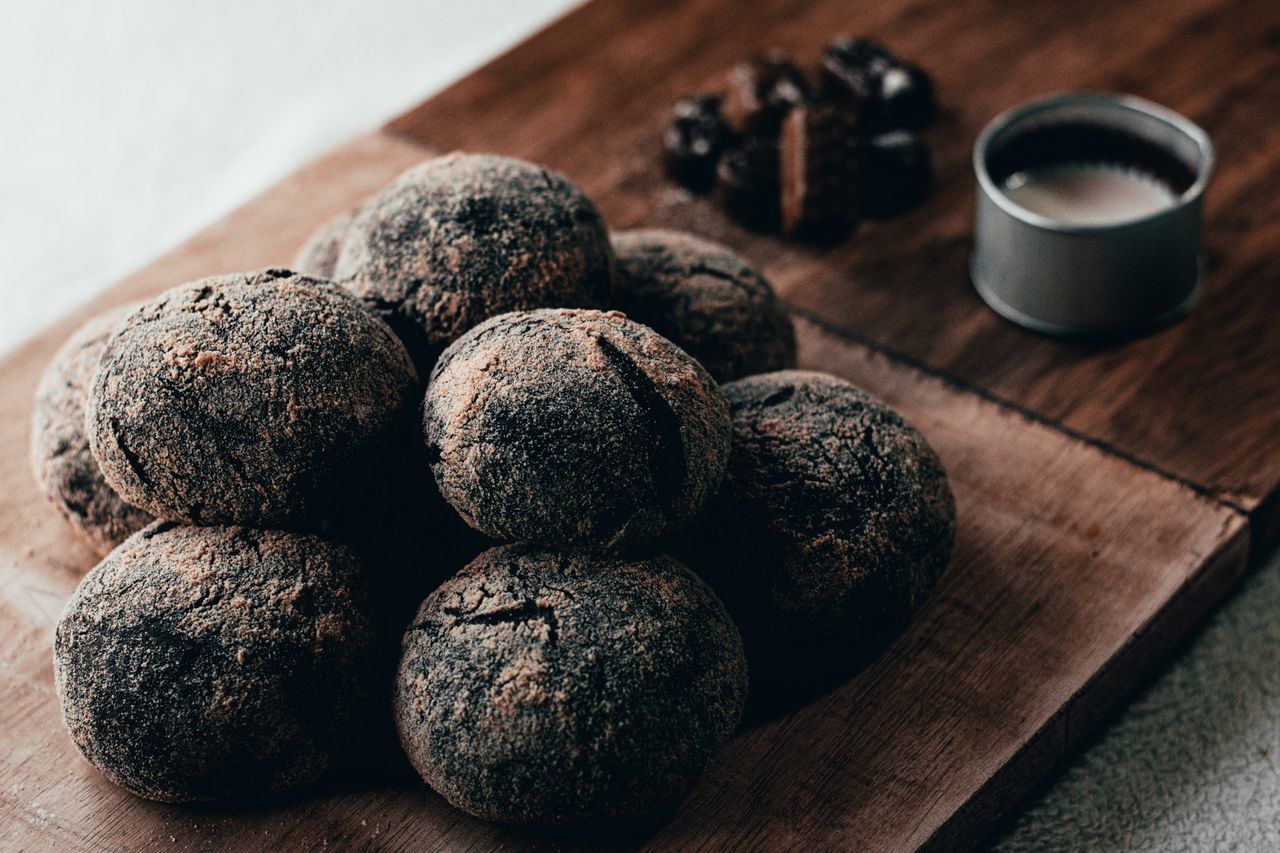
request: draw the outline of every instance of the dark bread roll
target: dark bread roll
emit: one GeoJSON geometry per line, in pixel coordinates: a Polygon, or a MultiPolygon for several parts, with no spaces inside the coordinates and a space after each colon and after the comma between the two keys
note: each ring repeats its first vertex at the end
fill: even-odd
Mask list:
{"type": "Polygon", "coordinates": [[[684,232],[655,229],[614,233],[613,244],[618,266],[615,305],[632,319],[649,326],[696,358],[719,383],[754,374],[795,367],[796,343],[791,321],[768,281],[744,259],[726,247],[684,232]]]}
{"type": "Polygon", "coordinates": [[[65,724],[84,757],[114,782],[140,796],[168,802],[252,799],[297,788],[319,779],[351,732],[351,726],[367,709],[368,677],[373,665],[374,631],[358,562],[350,551],[314,536],[236,527],[185,527],[159,521],[128,539],[85,577],[64,609],[55,636],[55,676],[65,724]]]}
{"type": "Polygon", "coordinates": [[[498,539],[617,549],[655,542],[690,521],[719,484],[729,449],[729,409],[716,383],[698,363],[662,336],[616,312],[548,309],[503,315],[478,326],[447,349],[436,366],[424,403],[424,429],[433,471],[444,498],[475,528],[498,539]]]}
{"type": "Polygon", "coordinates": [[[371,311],[388,323],[402,338],[424,376],[442,349],[474,326],[501,313],[547,307],[607,307],[612,283],[612,257],[604,223],[590,200],[561,174],[523,161],[491,155],[454,154],[429,160],[409,170],[364,206],[344,237],[334,276],[354,291],[371,311]]]}
{"type": "Polygon", "coordinates": [[[243,523],[266,527],[311,527],[351,506],[368,503],[390,458],[401,450],[417,393],[416,375],[409,357],[393,333],[339,286],[282,270],[203,279],[174,289],[132,311],[108,341],[89,393],[86,415],[90,446],[106,480],[125,500],[161,518],[196,523],[243,523]]]}
{"type": "Polygon", "coordinates": [[[646,816],[675,804],[689,791],[740,720],[746,691],[746,666],[737,630],[713,592],[689,570],[668,557],[633,559],[541,550],[525,544],[487,550],[425,600],[405,637],[393,704],[403,747],[422,777],[456,807],[487,819],[548,824],[646,816]]]}
{"type": "Polygon", "coordinates": [[[91,319],[72,335],[55,356],[43,375],[35,398],[31,452],[34,473],[38,484],[64,517],[84,535],[99,554],[104,555],[130,535],[153,520],[150,514],[127,503],[108,485],[91,451],[85,428],[85,404],[92,378],[111,332],[133,310],[126,306],[106,312],[91,319]]]}
{"type": "Polygon", "coordinates": [[[955,506],[944,469],[924,437],[889,407],[842,379],[810,371],[784,371],[747,378],[724,386],[733,417],[733,445],[724,483],[704,514],[683,539],[679,552],[719,592],[743,632],[754,679],[760,683],[810,679],[865,663],[899,632],[936,584],[948,562],[955,532],[955,506]]]}

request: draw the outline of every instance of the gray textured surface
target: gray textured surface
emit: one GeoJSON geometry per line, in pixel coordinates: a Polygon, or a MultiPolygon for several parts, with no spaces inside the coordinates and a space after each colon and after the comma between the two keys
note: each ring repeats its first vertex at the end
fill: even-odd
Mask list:
{"type": "MultiPolygon", "coordinates": [[[[0,127],[0,244],[7,271],[0,289],[0,352],[314,155],[374,125],[513,43],[571,4],[565,0],[388,0],[377,5],[351,0],[271,0],[259,3],[62,0],[8,0],[0,17],[0,77],[4,98],[0,127]]],[[[1280,566],[1274,558],[1219,614],[1183,654],[1023,816],[1002,843],[1008,850],[1087,850],[1280,849],[1280,566]]]]}
{"type": "Polygon", "coordinates": [[[1189,646],[1110,724],[1097,743],[1071,763],[1040,798],[1032,802],[997,846],[1001,851],[1067,851],[1280,850],[1280,555],[1272,555],[1192,640],[1189,646]]]}
{"type": "Polygon", "coordinates": [[[6,273],[0,288],[0,348],[1,352],[312,158],[402,111],[517,41],[573,5],[572,0],[182,0],[56,0],[3,0],[0,5],[0,213],[0,246],[6,273]]]}

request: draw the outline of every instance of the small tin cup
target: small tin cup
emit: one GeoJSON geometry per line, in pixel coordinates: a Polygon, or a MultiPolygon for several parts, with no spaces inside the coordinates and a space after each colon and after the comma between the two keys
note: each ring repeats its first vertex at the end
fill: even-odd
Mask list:
{"type": "Polygon", "coordinates": [[[984,129],[974,146],[973,163],[978,182],[975,243],[969,270],[976,290],[989,306],[1011,321],[1033,330],[1054,335],[1123,335],[1146,331],[1178,320],[1190,310],[1201,290],[1199,251],[1203,195],[1215,160],[1212,145],[1204,131],[1177,113],[1136,97],[1067,93],[1028,103],[1001,114],[984,129]],[[1169,202],[1144,214],[1101,222],[1066,221],[1037,213],[1013,201],[1005,192],[1006,182],[1029,169],[1076,162],[1097,162],[1138,171],[1168,186],[1169,202]]]}

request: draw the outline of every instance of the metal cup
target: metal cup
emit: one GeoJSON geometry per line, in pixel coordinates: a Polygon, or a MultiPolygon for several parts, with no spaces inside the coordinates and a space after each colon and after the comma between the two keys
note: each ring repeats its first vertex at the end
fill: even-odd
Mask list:
{"type": "Polygon", "coordinates": [[[1201,290],[1199,254],[1202,202],[1214,161],[1213,147],[1205,131],[1177,113],[1136,97],[1068,93],[1028,103],[1001,114],[986,127],[974,144],[973,163],[978,183],[975,243],[969,270],[976,290],[988,305],[1009,320],[1036,331],[1056,335],[1121,335],[1145,331],[1178,320],[1190,310],[1201,290]],[[1124,163],[1124,158],[1146,158],[1187,171],[1171,204],[1145,216],[1106,224],[1079,224],[1059,221],[1030,211],[1011,201],[1001,189],[1010,158],[1038,157],[1050,164],[1056,156],[1069,156],[1072,145],[1083,139],[1091,157],[1115,140],[1114,160],[1146,170],[1152,163],[1124,163]],[[1056,132],[1071,127],[1074,137],[1054,139],[1056,132]],[[1089,129],[1097,129],[1097,139],[1088,139],[1089,129]]]}

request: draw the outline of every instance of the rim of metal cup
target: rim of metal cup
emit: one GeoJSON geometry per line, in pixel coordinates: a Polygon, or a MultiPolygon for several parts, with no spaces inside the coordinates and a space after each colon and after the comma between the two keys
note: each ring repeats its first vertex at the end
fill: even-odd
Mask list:
{"type": "MultiPolygon", "coordinates": [[[[1215,165],[1214,147],[1207,133],[1192,121],[1174,111],[1137,96],[1082,92],[1068,92],[1048,95],[1003,111],[986,125],[975,142],[972,153],[972,165],[982,193],[1004,213],[1030,227],[1051,233],[1087,235],[1121,231],[1149,224],[1179,216],[1190,206],[1201,202],[1215,165]],[[1161,124],[1187,143],[1196,156],[1186,164],[1196,172],[1193,183],[1167,205],[1147,214],[1127,219],[1098,223],[1068,223],[1028,210],[1010,199],[991,176],[986,164],[994,146],[1006,134],[1044,113],[1069,111],[1080,108],[1133,113],[1161,124]]],[[[1061,336],[1092,336],[1121,333],[1164,326],[1184,316],[1199,297],[1203,282],[1200,272],[1194,285],[1181,302],[1163,314],[1138,324],[1128,322],[1111,325],[1066,325],[1037,318],[1010,304],[983,281],[976,266],[977,246],[970,260],[970,277],[979,294],[992,309],[1013,322],[1036,331],[1061,336]]]]}
{"type": "Polygon", "coordinates": [[[994,201],[1009,214],[1036,226],[1063,233],[1102,232],[1150,221],[1173,214],[1203,195],[1215,166],[1215,151],[1208,134],[1192,121],[1174,111],[1137,96],[1078,92],[1070,92],[1051,95],[1013,107],[999,114],[986,125],[976,140],[972,155],[973,167],[980,183],[994,201]],[[1162,122],[1192,142],[1200,158],[1198,163],[1191,164],[1196,171],[1195,181],[1169,205],[1139,217],[1103,223],[1068,223],[1038,214],[1019,205],[1010,199],[991,177],[986,163],[992,142],[998,135],[1039,114],[1074,106],[1120,107],[1162,122]]]}

